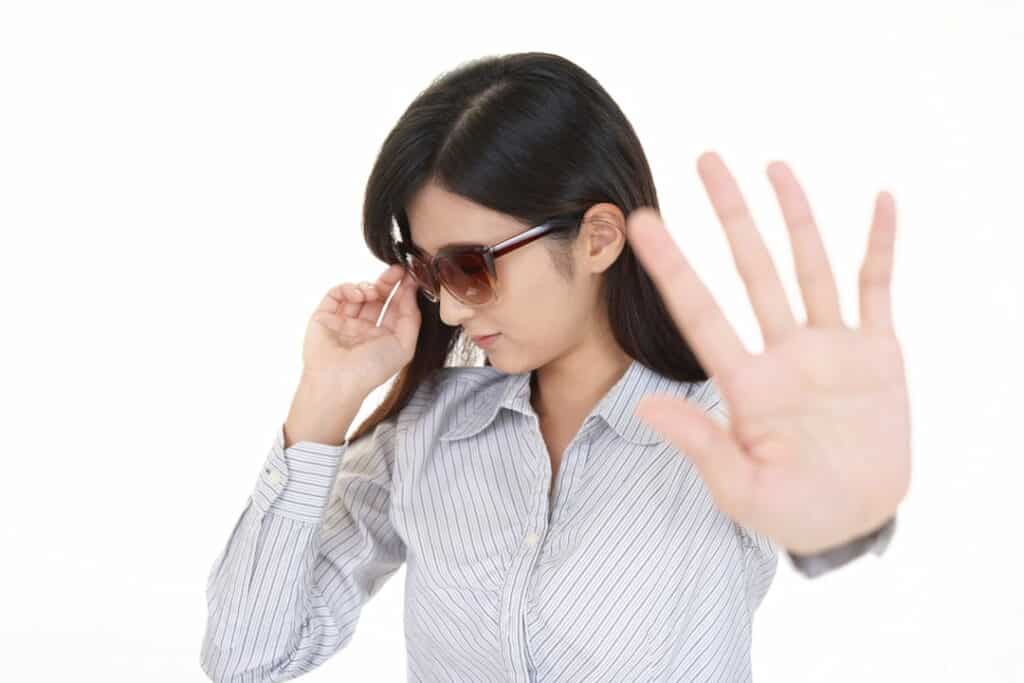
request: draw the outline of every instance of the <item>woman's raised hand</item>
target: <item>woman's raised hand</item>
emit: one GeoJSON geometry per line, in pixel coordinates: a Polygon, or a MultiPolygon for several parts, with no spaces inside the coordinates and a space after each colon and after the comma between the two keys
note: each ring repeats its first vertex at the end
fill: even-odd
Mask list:
{"type": "Polygon", "coordinates": [[[687,400],[652,394],[639,403],[637,414],[672,442],[696,464],[720,508],[737,522],[773,538],[788,550],[806,554],[838,545],[883,525],[907,493],[911,474],[911,425],[904,361],[894,329],[890,297],[896,225],[894,198],[887,192],[877,194],[865,258],[860,269],[860,325],[848,327],[841,315],[837,288],[808,200],[787,163],[771,163],[766,171],[777,195],[790,236],[807,320],[799,321],[790,306],[777,271],[734,178],[716,152],[700,156],[697,169],[725,233],[764,336],[765,351],[757,356],[748,350],[668,232],[657,211],[647,207],[634,211],[628,219],[628,239],[647,272],[651,275],[679,329],[719,388],[727,406],[728,424],[720,425],[687,400]]]}
{"type": "Polygon", "coordinates": [[[405,268],[396,263],[383,271],[376,282],[342,283],[329,290],[313,314],[308,325],[303,348],[303,372],[321,375],[338,375],[355,384],[366,394],[385,382],[409,362],[414,355],[421,322],[421,317],[416,300],[417,283],[409,276],[404,277],[405,268]],[[388,296],[398,283],[399,287],[378,326],[377,322],[388,296]]]}

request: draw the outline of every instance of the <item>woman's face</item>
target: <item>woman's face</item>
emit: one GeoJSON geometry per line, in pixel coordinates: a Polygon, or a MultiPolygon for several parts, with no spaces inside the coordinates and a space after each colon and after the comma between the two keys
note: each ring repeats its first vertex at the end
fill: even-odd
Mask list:
{"type": "MultiPolygon", "coordinates": [[[[473,306],[461,303],[443,286],[439,296],[440,318],[448,326],[461,326],[468,337],[501,333],[485,350],[492,366],[509,373],[520,373],[540,367],[584,342],[607,325],[603,303],[598,300],[601,273],[613,263],[624,243],[624,220],[620,211],[612,204],[598,204],[588,210],[579,236],[571,249],[574,268],[571,280],[557,270],[543,238],[509,252],[494,261],[497,274],[496,297],[488,304],[473,306]],[[616,228],[615,219],[622,219],[622,228],[616,228]]],[[[449,192],[432,183],[421,189],[406,208],[413,243],[431,257],[449,243],[474,243],[490,246],[533,227],[449,192]]]]}

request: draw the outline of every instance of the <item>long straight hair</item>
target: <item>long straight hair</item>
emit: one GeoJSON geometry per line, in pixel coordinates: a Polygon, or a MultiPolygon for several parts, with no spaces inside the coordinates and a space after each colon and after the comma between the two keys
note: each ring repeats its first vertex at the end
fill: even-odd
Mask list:
{"type": "MultiPolygon", "coordinates": [[[[655,185],[643,149],[629,121],[601,85],[581,67],[558,55],[540,51],[477,58],[439,76],[413,100],[384,141],[367,183],[363,207],[364,239],[372,254],[388,265],[398,262],[393,250],[396,235],[405,242],[411,239],[405,206],[428,181],[476,203],[519,220],[525,228],[554,216],[581,214],[595,203],[611,202],[627,216],[642,205],[658,209],[655,185]]],[[[709,378],[677,328],[656,287],[627,243],[616,260],[604,273],[600,291],[616,341],[628,355],[661,375],[679,381],[703,381],[709,378]]],[[[348,440],[353,442],[402,410],[422,382],[436,381],[439,368],[468,365],[473,351],[461,328],[445,325],[439,316],[439,307],[419,292],[417,298],[422,323],[413,359],[398,373],[381,404],[362,423],[348,440]]],[[[560,272],[571,272],[568,249],[579,234],[579,222],[541,237],[560,272]]]]}

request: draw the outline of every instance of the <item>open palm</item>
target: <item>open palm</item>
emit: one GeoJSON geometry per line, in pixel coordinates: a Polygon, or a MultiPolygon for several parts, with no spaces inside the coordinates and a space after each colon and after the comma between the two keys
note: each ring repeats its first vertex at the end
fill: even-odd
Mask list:
{"type": "Polygon", "coordinates": [[[646,206],[631,213],[626,226],[631,246],[657,286],[674,320],[720,393],[723,424],[686,399],[650,394],[639,403],[637,414],[693,460],[720,509],[742,525],[769,536],[794,553],[810,553],[838,545],[880,526],[894,511],[907,492],[911,474],[910,417],[903,357],[893,329],[890,298],[896,213],[891,195],[882,191],[877,197],[866,257],[860,272],[860,328],[851,329],[842,319],[835,282],[806,197],[788,166],[780,161],[769,165],[767,170],[789,230],[807,321],[802,324],[795,318],[774,265],[734,179],[718,155],[712,152],[700,156],[697,168],[726,236],[764,337],[764,352],[756,356],[747,350],[652,208],[646,206]]]}

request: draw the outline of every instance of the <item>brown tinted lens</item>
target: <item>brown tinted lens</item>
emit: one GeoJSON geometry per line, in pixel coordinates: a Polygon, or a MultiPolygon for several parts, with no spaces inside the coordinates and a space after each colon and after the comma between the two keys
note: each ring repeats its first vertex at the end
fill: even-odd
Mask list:
{"type": "Polygon", "coordinates": [[[443,283],[457,299],[467,304],[478,305],[486,303],[490,300],[492,292],[492,282],[482,254],[478,252],[454,252],[444,256],[439,260],[438,267],[440,277],[443,283]]]}

